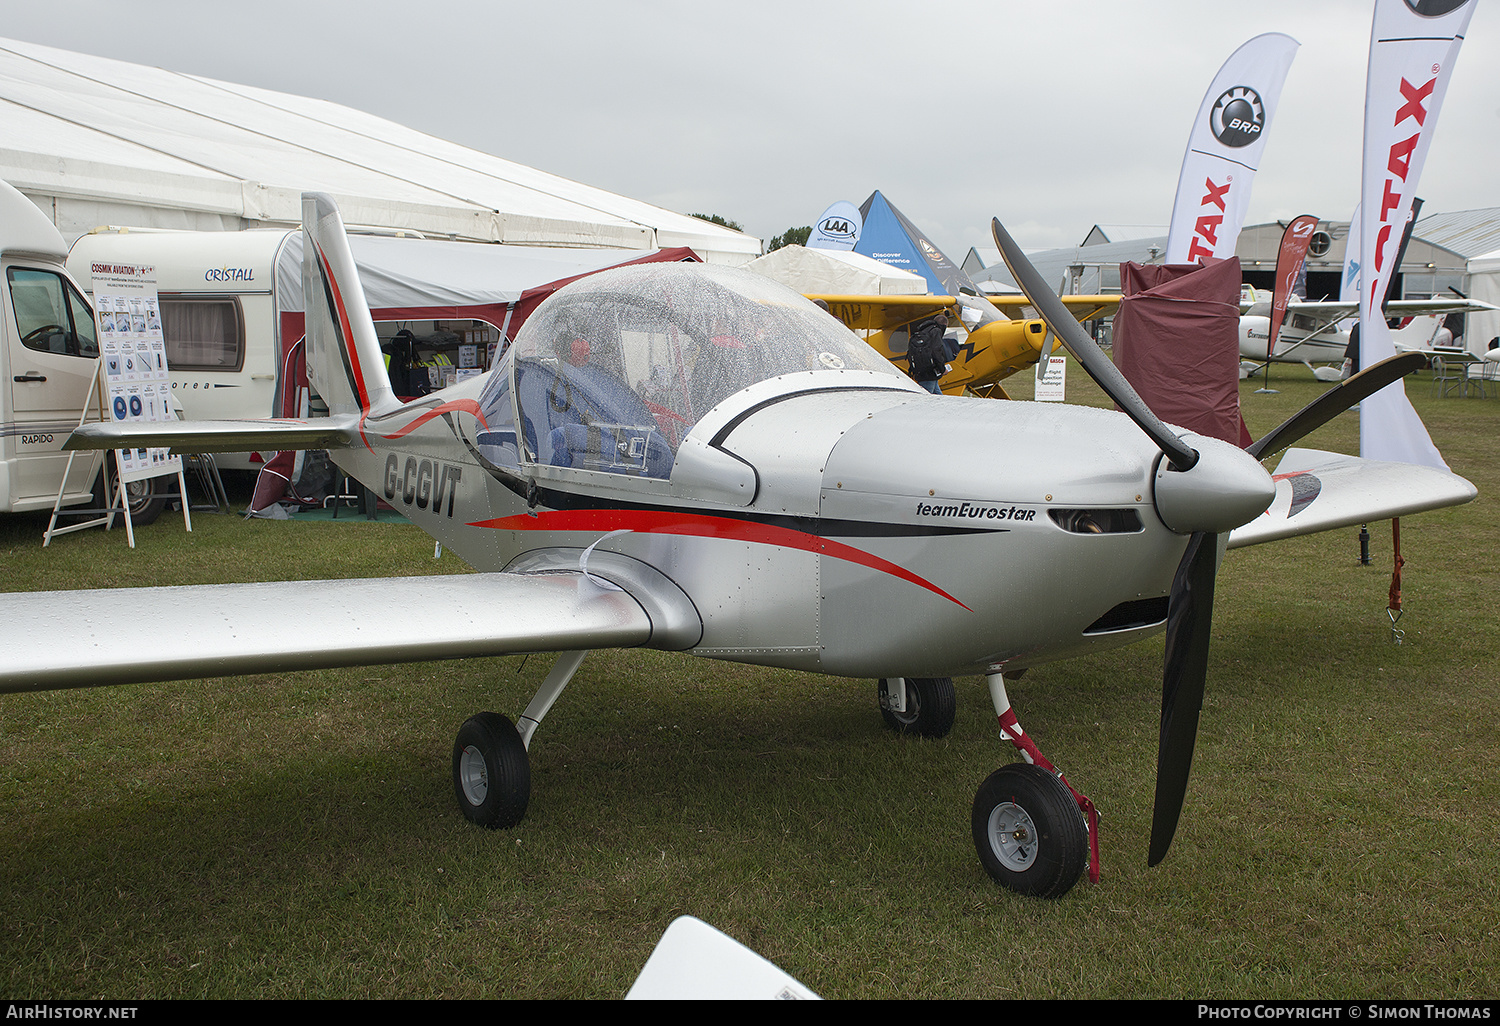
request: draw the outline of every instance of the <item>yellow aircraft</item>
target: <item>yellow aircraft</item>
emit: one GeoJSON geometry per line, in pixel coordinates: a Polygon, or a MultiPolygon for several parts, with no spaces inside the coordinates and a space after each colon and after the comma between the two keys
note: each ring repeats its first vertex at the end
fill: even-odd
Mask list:
{"type": "MultiPolygon", "coordinates": [[[[1023,294],[983,297],[1010,318],[990,320],[972,327],[939,384],[944,394],[1007,398],[1001,380],[1037,362],[1045,347],[1049,352],[1057,347],[1044,320],[1022,314],[1035,312],[1023,294]]],[[[807,298],[825,303],[831,313],[904,372],[906,368],[906,351],[910,327],[939,313],[957,321],[960,300],[948,295],[811,295],[807,298]]],[[[1112,313],[1119,304],[1119,295],[1079,295],[1062,297],[1061,301],[1080,323],[1112,313]]]]}

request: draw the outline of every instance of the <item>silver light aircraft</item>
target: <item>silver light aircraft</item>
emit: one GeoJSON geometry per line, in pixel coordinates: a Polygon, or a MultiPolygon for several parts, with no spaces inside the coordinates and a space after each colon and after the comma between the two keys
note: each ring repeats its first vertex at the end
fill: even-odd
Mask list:
{"type": "MultiPolygon", "coordinates": [[[[1338,381],[1350,336],[1338,324],[1359,314],[1359,303],[1342,301],[1307,301],[1291,297],[1274,351],[1267,357],[1272,298],[1270,291],[1242,288],[1239,340],[1242,379],[1257,373],[1269,362],[1304,364],[1320,381],[1338,381]]],[[[1452,345],[1453,336],[1443,325],[1443,314],[1494,311],[1494,305],[1460,296],[1446,297],[1436,296],[1429,299],[1390,300],[1382,310],[1390,318],[1411,318],[1402,328],[1392,330],[1392,339],[1397,352],[1426,352],[1452,345]]]]}
{"type": "MultiPolygon", "coordinates": [[[[941,736],[954,720],[953,674],[986,674],[1002,731],[1026,756],[983,781],[970,814],[977,854],[992,878],[1023,893],[1059,897],[1075,884],[1091,854],[1087,806],[1020,730],[1005,692],[1006,673],[1167,632],[1160,756],[1150,862],[1164,857],[1183,805],[1206,672],[1214,577],[1228,533],[1255,520],[1274,520],[1266,536],[1298,531],[1260,460],[1402,373],[1384,364],[1356,376],[1247,451],[1162,425],[1062,307],[995,222],[996,235],[1034,304],[1125,411],[931,396],[814,304],[757,274],[702,264],[652,264],[598,273],[564,288],[542,305],[487,375],[406,404],[392,394],[337,208],[326,195],[303,197],[310,376],[331,415],[303,421],[85,425],[69,443],[80,449],[169,444],[185,452],[327,447],[338,463],[483,573],[468,576],[139,589],[129,596],[85,591],[1,597],[12,636],[0,690],[17,691],[535,651],[564,652],[518,719],[482,711],[461,726],[451,757],[455,795],[467,818],[490,828],[516,825],[530,801],[529,747],[539,724],[591,648],[643,646],[853,678],[877,678],[883,714],[898,731],[941,736]],[[142,616],[179,627],[177,640],[141,642],[134,628],[142,616]],[[393,596],[418,617],[399,638],[384,627],[393,596]],[[969,448],[997,454],[987,466],[972,459],[969,448]]],[[[1414,467],[1396,473],[1391,504],[1361,494],[1353,520],[1466,501],[1475,490],[1454,476],[1414,467]]],[[[1323,469],[1325,493],[1343,478],[1323,469]]]]}

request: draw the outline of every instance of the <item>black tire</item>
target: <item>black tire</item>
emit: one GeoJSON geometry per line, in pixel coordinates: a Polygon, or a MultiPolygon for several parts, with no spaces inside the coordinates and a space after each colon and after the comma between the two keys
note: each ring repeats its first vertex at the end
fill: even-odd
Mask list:
{"type": "MultiPolygon", "coordinates": [[[[153,523],[165,507],[168,497],[155,494],[154,481],[148,480],[129,482],[125,489],[130,502],[132,524],[143,526],[153,523]]],[[[106,481],[106,473],[102,470],[94,480],[92,488],[93,496],[92,508],[102,510],[108,507],[111,497],[106,481]]]]}
{"type": "Polygon", "coordinates": [[[453,779],[456,797],[465,817],[476,824],[493,829],[515,826],[524,816],[529,802],[530,774],[526,749],[515,727],[507,717],[491,712],[483,712],[470,717],[459,730],[453,749],[453,779]]]}
{"type": "Polygon", "coordinates": [[[157,519],[165,507],[167,500],[165,496],[155,494],[152,479],[126,483],[126,493],[129,499],[132,524],[140,526],[149,525],[157,519]]]}
{"type": "Polygon", "coordinates": [[[976,795],[972,816],[973,837],[980,861],[993,880],[1024,895],[1046,898],[1060,898],[1074,886],[1089,859],[1089,843],[1086,820],[1068,789],[1054,774],[1028,763],[1014,763],[997,770],[984,781],[976,795]]]}
{"type": "Polygon", "coordinates": [[[956,709],[956,693],[951,678],[906,678],[907,710],[903,713],[887,708],[890,703],[887,678],[879,679],[877,693],[881,714],[887,726],[900,734],[912,734],[932,738],[946,737],[953,725],[956,709]]]}

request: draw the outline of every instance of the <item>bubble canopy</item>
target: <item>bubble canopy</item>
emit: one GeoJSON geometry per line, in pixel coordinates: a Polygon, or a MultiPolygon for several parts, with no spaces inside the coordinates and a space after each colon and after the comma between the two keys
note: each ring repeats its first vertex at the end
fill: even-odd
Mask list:
{"type": "Polygon", "coordinates": [[[828,313],[786,287],[746,270],[694,263],[650,263],[596,273],[562,288],[533,312],[481,394],[480,404],[489,428],[479,437],[480,452],[497,467],[538,464],[658,478],[668,477],[679,444],[699,420],[724,399],[760,381],[792,372],[860,370],[886,374],[903,383],[902,374],[828,313]]]}

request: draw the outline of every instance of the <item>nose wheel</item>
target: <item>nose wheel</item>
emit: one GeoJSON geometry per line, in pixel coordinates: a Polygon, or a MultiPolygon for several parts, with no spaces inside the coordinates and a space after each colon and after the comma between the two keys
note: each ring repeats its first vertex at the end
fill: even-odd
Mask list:
{"type": "Polygon", "coordinates": [[[974,801],[971,824],[976,851],[984,868],[998,884],[1026,895],[1057,899],[1073,887],[1087,865],[1091,881],[1098,882],[1098,815],[1091,801],[1072,787],[1039,750],[1017,720],[1006,692],[1003,669],[997,665],[986,675],[1002,737],[1018,750],[1025,761],[1008,765],[991,774],[979,788],[974,801]]]}
{"type": "Polygon", "coordinates": [[[993,853],[1004,867],[1013,872],[1021,872],[1031,867],[1035,862],[1038,849],[1038,839],[1036,827],[1030,816],[1023,807],[1011,801],[1003,801],[990,808],[987,825],[993,853]]]}
{"type": "Polygon", "coordinates": [[[1002,885],[1023,894],[1047,898],[1062,897],[1077,881],[1090,857],[1087,822],[1067,787],[1053,773],[1025,762],[1005,765],[987,778],[977,792],[972,813],[973,836],[979,859],[990,876],[1002,885]]]}

